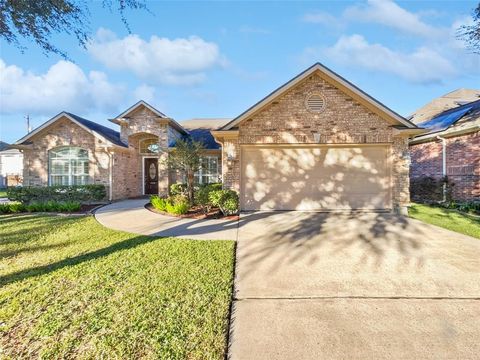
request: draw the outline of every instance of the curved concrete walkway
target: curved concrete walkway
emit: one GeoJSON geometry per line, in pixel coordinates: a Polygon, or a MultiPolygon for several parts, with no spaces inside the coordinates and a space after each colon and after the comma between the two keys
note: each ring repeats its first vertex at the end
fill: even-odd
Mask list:
{"type": "Polygon", "coordinates": [[[148,199],[132,199],[113,203],[100,208],[95,213],[95,217],[99,223],[109,228],[136,234],[167,237],[175,237],[199,240],[237,240],[238,220],[193,219],[177,218],[154,213],[146,209],[145,206],[149,201],[148,199]]]}

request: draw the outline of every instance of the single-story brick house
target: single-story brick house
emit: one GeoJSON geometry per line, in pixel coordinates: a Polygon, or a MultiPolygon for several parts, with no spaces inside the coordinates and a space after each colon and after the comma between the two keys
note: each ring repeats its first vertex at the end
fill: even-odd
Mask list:
{"type": "Polygon", "coordinates": [[[242,210],[334,210],[351,209],[402,210],[409,202],[409,163],[408,138],[422,132],[420,128],[388,108],[318,62],[230,121],[223,120],[207,121],[194,120],[182,125],[142,100],[110,121],[120,126],[120,133],[64,111],[15,143],[24,153],[24,185],[45,185],[61,183],[103,183],[109,188],[110,199],[119,199],[153,193],[167,193],[170,184],[176,180],[163,162],[179,137],[203,138],[207,140],[206,160],[203,173],[197,176],[207,182],[222,179],[224,187],[239,191],[242,210]],[[217,130],[212,130],[213,124],[219,125],[217,130]]]}
{"type": "MultiPolygon", "coordinates": [[[[418,183],[422,184],[421,179],[426,177],[439,180],[446,177],[451,185],[451,198],[458,201],[480,200],[480,90],[459,89],[431,102],[415,113],[412,119],[420,127],[425,128],[427,132],[416,136],[410,141],[411,163],[410,175],[412,184],[418,183]]],[[[439,197],[425,192],[414,186],[412,190],[415,200],[443,200],[441,193],[439,197]]]]}

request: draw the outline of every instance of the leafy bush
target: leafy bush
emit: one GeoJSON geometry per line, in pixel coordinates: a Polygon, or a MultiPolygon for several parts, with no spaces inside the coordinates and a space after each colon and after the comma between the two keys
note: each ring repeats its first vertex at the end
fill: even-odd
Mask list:
{"type": "Polygon", "coordinates": [[[104,200],[106,197],[106,190],[104,185],[100,185],[95,185],[62,186],[33,187],[26,186],[20,187],[11,187],[7,189],[7,197],[13,201],[18,201],[27,204],[34,202],[45,202],[50,201],[65,202],[69,202],[73,201],[77,202],[90,203],[104,200]]]}
{"type": "Polygon", "coordinates": [[[454,209],[463,212],[469,213],[480,214],[480,201],[475,201],[459,202],[451,201],[444,203],[440,204],[440,206],[450,209],[454,209]]]}
{"type": "Polygon", "coordinates": [[[188,199],[186,197],[179,195],[171,197],[170,197],[166,207],[167,212],[173,214],[179,215],[187,213],[190,207],[188,199]]]}
{"type": "Polygon", "coordinates": [[[154,195],[150,198],[152,206],[158,210],[173,214],[179,215],[187,213],[190,207],[188,200],[185,196],[179,195],[173,196],[166,198],[162,198],[156,195],[154,195]]]}
{"type": "Polygon", "coordinates": [[[215,190],[210,193],[209,197],[210,201],[213,206],[218,206],[222,212],[225,216],[232,215],[237,213],[239,209],[239,198],[237,192],[230,190],[215,190]]]}
{"type": "Polygon", "coordinates": [[[153,195],[150,197],[150,201],[153,207],[158,210],[167,212],[166,211],[167,200],[166,198],[162,198],[157,195],[153,195]]]}
{"type": "Polygon", "coordinates": [[[16,213],[25,212],[26,210],[25,206],[22,203],[18,202],[11,202],[9,203],[4,203],[0,204],[0,214],[9,214],[16,213]]]}
{"type": "Polygon", "coordinates": [[[172,196],[181,195],[186,195],[187,193],[187,185],[184,183],[175,183],[170,186],[170,193],[172,196]]]}
{"type": "Polygon", "coordinates": [[[0,213],[7,214],[11,213],[28,212],[70,212],[79,211],[81,207],[81,203],[77,201],[58,202],[50,200],[46,202],[32,202],[29,204],[25,205],[19,202],[12,202],[4,204],[0,204],[0,213]]]}
{"type": "Polygon", "coordinates": [[[454,183],[451,182],[447,176],[439,178],[437,178],[426,176],[415,178],[410,179],[410,192],[412,200],[422,203],[431,203],[440,202],[444,200],[444,185],[446,190],[445,197],[447,201],[451,200],[454,183]]]}
{"type": "Polygon", "coordinates": [[[203,185],[199,187],[196,191],[194,196],[195,198],[195,204],[201,206],[204,212],[208,213],[209,212],[211,207],[213,206],[210,199],[210,193],[214,191],[221,190],[222,188],[222,184],[218,183],[212,183],[214,184],[203,185]]]}

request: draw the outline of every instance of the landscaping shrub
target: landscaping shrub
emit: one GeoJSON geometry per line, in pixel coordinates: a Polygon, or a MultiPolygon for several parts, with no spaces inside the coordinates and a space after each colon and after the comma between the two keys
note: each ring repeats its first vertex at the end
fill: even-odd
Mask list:
{"type": "Polygon", "coordinates": [[[415,178],[410,179],[410,192],[412,200],[417,202],[426,203],[439,202],[443,201],[443,189],[445,183],[446,185],[446,198],[448,202],[451,198],[452,188],[454,184],[449,181],[448,177],[437,178],[426,176],[415,178]]]}
{"type": "Polygon", "coordinates": [[[480,216],[480,201],[475,201],[459,202],[452,201],[444,203],[443,203],[439,205],[448,209],[452,209],[467,213],[479,214],[480,216]]]}
{"type": "Polygon", "coordinates": [[[239,198],[237,192],[230,190],[215,190],[210,193],[209,198],[213,206],[218,206],[224,215],[227,216],[232,215],[237,213],[239,209],[239,198]]]}
{"type": "Polygon", "coordinates": [[[150,201],[153,207],[158,210],[167,212],[166,211],[167,198],[162,198],[157,195],[153,195],[150,197],[150,201]]]}
{"type": "Polygon", "coordinates": [[[22,203],[18,202],[9,202],[11,203],[6,203],[0,204],[0,214],[9,214],[16,213],[25,212],[26,210],[25,206],[22,203]]]}
{"type": "Polygon", "coordinates": [[[97,185],[60,186],[34,187],[35,186],[11,187],[7,189],[7,197],[13,201],[18,201],[27,204],[34,202],[45,202],[49,201],[66,202],[70,202],[72,201],[84,203],[90,203],[104,200],[106,197],[106,191],[105,186],[96,184],[97,185]]]}
{"type": "Polygon", "coordinates": [[[73,201],[59,202],[51,200],[46,202],[32,202],[26,205],[19,202],[12,202],[4,204],[0,204],[0,213],[4,214],[24,212],[70,212],[79,211],[81,207],[81,203],[77,201],[73,201]]]}
{"type": "Polygon", "coordinates": [[[173,214],[179,215],[187,213],[190,207],[188,199],[184,196],[180,195],[175,195],[177,196],[170,197],[166,207],[167,212],[173,214]]]}
{"type": "Polygon", "coordinates": [[[204,212],[208,213],[213,205],[210,199],[210,193],[214,191],[217,191],[222,189],[222,184],[220,183],[212,183],[214,184],[209,184],[200,186],[195,192],[195,204],[201,206],[204,212]]]}
{"type": "Polygon", "coordinates": [[[187,192],[187,185],[184,183],[175,183],[170,186],[170,194],[173,196],[179,195],[183,195],[186,196],[187,192]]]}
{"type": "Polygon", "coordinates": [[[171,196],[167,198],[162,198],[156,195],[152,195],[150,199],[153,207],[158,210],[173,214],[179,215],[187,213],[190,207],[187,197],[181,195],[171,196]]]}

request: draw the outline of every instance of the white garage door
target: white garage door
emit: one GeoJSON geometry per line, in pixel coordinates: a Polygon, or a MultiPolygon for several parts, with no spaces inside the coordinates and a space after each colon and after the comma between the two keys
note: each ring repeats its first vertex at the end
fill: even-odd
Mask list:
{"type": "Polygon", "coordinates": [[[280,146],[256,147],[242,147],[241,204],[243,210],[332,210],[355,209],[391,209],[390,189],[391,181],[388,159],[389,148],[385,146],[362,146],[342,147],[332,146],[306,147],[284,147],[280,146]]]}

